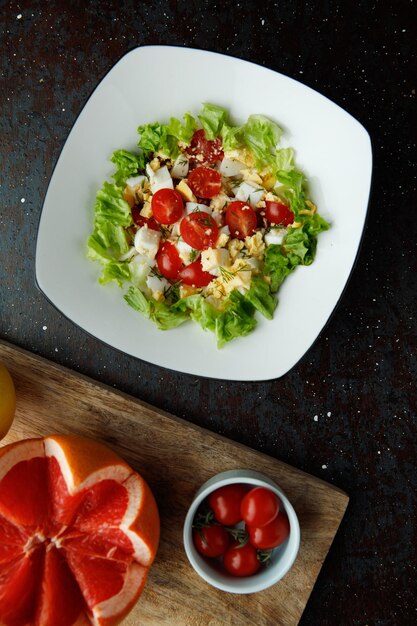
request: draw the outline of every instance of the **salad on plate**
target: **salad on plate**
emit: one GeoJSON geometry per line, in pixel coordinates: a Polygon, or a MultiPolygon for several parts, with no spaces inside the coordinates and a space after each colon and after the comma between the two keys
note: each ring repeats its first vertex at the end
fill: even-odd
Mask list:
{"type": "Polygon", "coordinates": [[[116,167],[112,183],[106,181],[97,193],[94,214],[94,230],[88,240],[88,258],[102,263],[101,285],[113,281],[125,290],[124,298],[130,306],[154,322],[162,330],[172,329],[190,319],[215,334],[218,347],[237,337],[247,335],[255,328],[257,312],[272,320],[277,303],[277,293],[282,282],[299,265],[310,265],[315,258],[318,234],[329,227],[308,195],[305,177],[295,166],[293,148],[280,147],[281,130],[276,123],[262,115],[251,115],[243,125],[233,126],[226,108],[205,103],[197,119],[187,112],[182,120],[172,117],[168,124],[153,123],[139,126],[138,150],[133,152],[123,149],[114,152],[111,159],[116,167]]]}

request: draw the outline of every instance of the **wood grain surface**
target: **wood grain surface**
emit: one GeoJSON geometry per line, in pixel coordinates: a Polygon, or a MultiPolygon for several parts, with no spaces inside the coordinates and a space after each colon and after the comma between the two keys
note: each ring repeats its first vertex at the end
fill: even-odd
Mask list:
{"type": "Polygon", "coordinates": [[[162,524],[160,549],[141,600],[123,624],[126,626],[157,626],[168,624],[177,626],[258,625],[291,626],[298,623],[318,574],[347,506],[348,498],[344,492],[288,465],[158,410],[142,402],[1,341],[0,358],[9,369],[15,382],[17,395],[17,416],[4,444],[23,438],[56,433],[75,433],[95,438],[109,445],[146,478],[154,492],[160,511],[162,524]],[[299,518],[301,530],[301,546],[296,562],[284,579],[268,590],[245,596],[224,593],[209,586],[194,572],[187,560],[182,543],[182,526],[188,508],[195,492],[208,478],[219,472],[237,468],[248,468],[264,472],[281,486],[293,504],[299,518]]]}

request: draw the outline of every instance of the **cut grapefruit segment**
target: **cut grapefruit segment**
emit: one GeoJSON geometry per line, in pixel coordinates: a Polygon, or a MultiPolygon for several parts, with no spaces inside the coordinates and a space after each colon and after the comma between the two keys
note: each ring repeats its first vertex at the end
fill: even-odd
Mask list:
{"type": "Polygon", "coordinates": [[[44,550],[40,548],[11,563],[2,565],[0,575],[0,624],[10,626],[22,626],[31,622],[33,618],[36,606],[36,601],[40,577],[41,577],[43,556],[44,550]]]}
{"type": "Polygon", "coordinates": [[[97,529],[98,526],[118,526],[123,519],[129,504],[129,492],[125,486],[113,480],[105,479],[87,489],[83,489],[83,497],[76,510],[72,526],[81,530],[86,531],[97,529]]]}
{"type": "Polygon", "coordinates": [[[112,451],[97,442],[73,436],[54,436],[43,439],[23,441],[0,449],[0,625],[5,626],[115,626],[129,612],[143,589],[149,567],[155,557],[159,538],[159,515],[153,496],[146,482],[112,451]]]}
{"type": "Polygon", "coordinates": [[[60,546],[66,549],[90,556],[100,556],[129,563],[133,559],[133,544],[123,531],[118,528],[100,528],[98,531],[87,534],[81,533],[77,534],[75,530],[71,530],[63,534],[58,540],[60,546]]]}
{"type": "Polygon", "coordinates": [[[2,563],[7,563],[22,556],[24,552],[24,547],[29,538],[27,534],[23,532],[13,524],[6,519],[0,516],[0,567],[2,563]]]}
{"type": "Polygon", "coordinates": [[[91,624],[85,613],[86,606],[80,590],[65,560],[53,544],[49,544],[46,550],[43,575],[39,593],[35,621],[35,626],[78,626],[91,624]]]}

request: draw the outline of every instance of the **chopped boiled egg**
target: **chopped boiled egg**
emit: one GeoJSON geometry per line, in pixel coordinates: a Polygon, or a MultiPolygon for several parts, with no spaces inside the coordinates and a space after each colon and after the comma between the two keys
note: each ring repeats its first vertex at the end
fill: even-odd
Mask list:
{"type": "Polygon", "coordinates": [[[265,244],[268,246],[273,244],[277,245],[281,245],[284,238],[287,233],[287,229],[277,228],[272,228],[264,235],[265,244]]]}
{"type": "Polygon", "coordinates": [[[265,250],[265,244],[263,240],[262,232],[258,231],[254,235],[245,238],[245,246],[247,249],[250,256],[255,257],[262,257],[265,250]]]}
{"type": "Polygon", "coordinates": [[[137,175],[139,176],[131,177],[126,179],[126,185],[132,189],[134,190],[135,189],[139,187],[144,187],[145,183],[146,181],[147,183],[147,177],[144,175],[137,175]]]}
{"type": "Polygon", "coordinates": [[[146,218],[148,218],[152,217],[153,213],[152,210],[151,203],[147,201],[145,201],[142,208],[140,212],[140,215],[146,218]]]}
{"type": "Polygon", "coordinates": [[[161,236],[161,232],[150,229],[146,225],[140,228],[139,228],[135,235],[134,241],[134,245],[136,249],[139,253],[144,255],[151,259],[154,259],[157,253],[161,236]]]}
{"type": "Polygon", "coordinates": [[[255,159],[251,151],[245,148],[240,149],[232,150],[224,152],[224,158],[233,159],[239,161],[243,163],[248,167],[255,167],[255,159]]]}
{"type": "Polygon", "coordinates": [[[180,239],[174,243],[176,247],[179,255],[181,259],[185,264],[189,264],[196,259],[199,252],[197,251],[184,241],[180,239]]]}
{"type": "Polygon", "coordinates": [[[161,300],[165,291],[169,289],[170,283],[165,278],[157,276],[153,274],[154,275],[148,275],[146,282],[147,287],[151,290],[153,297],[157,300],[161,300]]]}
{"type": "Polygon", "coordinates": [[[184,178],[187,176],[189,169],[189,162],[188,158],[184,155],[180,154],[176,159],[171,169],[170,173],[172,178],[184,178]]]}
{"type": "Polygon", "coordinates": [[[157,171],[153,171],[149,164],[145,167],[149,176],[150,183],[150,187],[153,194],[160,189],[169,188],[173,189],[173,181],[169,172],[167,166],[160,167],[157,171]]]}
{"type": "Polygon", "coordinates": [[[128,251],[119,257],[119,261],[124,261],[128,260],[133,256],[135,255],[137,251],[136,250],[134,246],[131,246],[128,251]]]}
{"type": "Polygon", "coordinates": [[[235,259],[244,246],[244,242],[240,240],[236,239],[231,239],[228,244],[228,249],[232,259],[235,259]]]}
{"type": "Polygon", "coordinates": [[[231,158],[224,158],[221,162],[219,169],[220,173],[225,176],[232,177],[238,176],[242,170],[247,166],[243,163],[235,159],[231,158]]]}
{"type": "Polygon", "coordinates": [[[209,249],[201,251],[201,257],[202,269],[207,272],[215,276],[219,276],[221,273],[221,267],[224,267],[230,265],[230,256],[228,250],[224,248],[218,249],[209,249]]]}
{"type": "Polygon", "coordinates": [[[212,198],[210,202],[210,208],[214,211],[222,211],[226,208],[227,204],[231,202],[231,200],[228,195],[226,195],[223,191],[212,198]]]}
{"type": "Polygon", "coordinates": [[[251,206],[255,206],[261,200],[265,193],[265,189],[255,187],[246,182],[242,182],[239,186],[235,194],[236,199],[244,202],[248,202],[251,206]]]}

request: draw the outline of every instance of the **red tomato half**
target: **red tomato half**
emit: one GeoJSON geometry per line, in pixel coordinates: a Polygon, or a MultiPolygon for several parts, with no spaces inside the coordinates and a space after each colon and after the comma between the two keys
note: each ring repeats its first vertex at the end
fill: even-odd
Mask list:
{"type": "Polygon", "coordinates": [[[254,209],[249,204],[242,201],[234,201],[227,206],[226,213],[226,223],[230,230],[231,236],[234,238],[245,239],[246,236],[252,236],[257,226],[257,215],[254,209]]]}
{"type": "Polygon", "coordinates": [[[273,491],[264,487],[255,487],[246,494],[241,503],[241,516],[247,525],[259,528],[268,524],[276,518],[279,512],[279,500],[273,491]]]}
{"type": "Polygon", "coordinates": [[[214,276],[207,272],[203,271],[200,259],[199,259],[181,269],[177,277],[186,285],[193,286],[198,288],[207,286],[214,278],[214,276]]]}
{"type": "Polygon", "coordinates": [[[193,537],[194,544],[198,552],[202,555],[208,557],[218,557],[225,553],[230,544],[230,538],[229,534],[223,526],[211,525],[200,530],[194,530],[193,537]]]}
{"type": "Polygon", "coordinates": [[[203,164],[211,164],[219,160],[223,159],[223,151],[220,139],[212,140],[205,139],[205,134],[203,129],[200,129],[195,131],[191,141],[190,146],[186,148],[186,152],[190,156],[190,160],[203,164]]]}
{"type": "Polygon", "coordinates": [[[173,189],[164,188],[157,191],[152,197],[151,205],[153,214],[158,223],[166,225],[173,224],[179,220],[182,216],[184,211],[184,205],[183,200],[179,192],[173,189]]]}
{"type": "Polygon", "coordinates": [[[156,261],[158,269],[163,276],[169,279],[176,279],[183,264],[176,247],[168,241],[164,241],[160,246],[156,256],[156,261]]]}
{"type": "Polygon", "coordinates": [[[281,511],[274,520],[265,526],[259,528],[253,527],[247,527],[250,543],[256,548],[262,550],[272,549],[282,544],[287,538],[290,532],[290,527],[288,517],[284,514],[281,511]]]}
{"type": "Polygon", "coordinates": [[[286,226],[292,224],[294,221],[294,213],[290,210],[288,206],[282,202],[278,201],[266,201],[265,216],[270,223],[283,225],[286,226]]]}
{"type": "Polygon", "coordinates": [[[188,180],[188,184],[195,195],[201,198],[211,198],[220,193],[221,187],[221,176],[216,170],[206,167],[198,167],[189,173],[188,180]]]}
{"type": "Polygon", "coordinates": [[[213,512],[216,520],[221,523],[229,526],[239,523],[242,519],[240,509],[241,502],[248,489],[245,485],[239,484],[232,484],[221,487],[210,494],[208,499],[209,505],[213,512]]]}
{"type": "Polygon", "coordinates": [[[185,242],[193,248],[199,250],[209,248],[214,246],[218,238],[219,227],[213,218],[207,212],[199,211],[194,211],[182,219],[180,226],[180,233],[185,242]]]}
{"type": "Polygon", "coordinates": [[[131,210],[133,222],[140,227],[147,225],[149,229],[156,230],[154,231],[159,231],[160,229],[159,225],[153,217],[149,218],[146,218],[140,215],[140,210],[136,205],[131,210]]]}
{"type": "Polygon", "coordinates": [[[234,546],[228,549],[224,555],[223,564],[227,572],[232,575],[241,577],[254,575],[260,568],[261,564],[257,557],[257,553],[255,548],[249,543],[248,543],[242,547],[234,546]]]}

